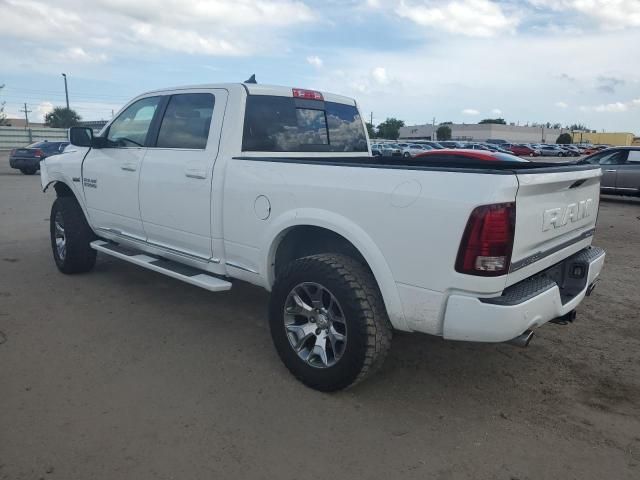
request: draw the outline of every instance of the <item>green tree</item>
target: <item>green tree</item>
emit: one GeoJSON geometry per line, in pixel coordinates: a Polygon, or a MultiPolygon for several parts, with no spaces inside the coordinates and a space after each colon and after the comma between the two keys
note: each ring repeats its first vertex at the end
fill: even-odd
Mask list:
{"type": "Polygon", "coordinates": [[[452,131],[450,127],[447,125],[440,125],[436,132],[438,141],[439,140],[450,140],[452,135],[452,131]]]}
{"type": "Polygon", "coordinates": [[[569,128],[567,129],[574,131],[574,130],[583,131],[590,131],[592,130],[583,124],[573,124],[566,127],[569,128]]]}
{"type": "Polygon", "coordinates": [[[396,140],[399,136],[399,128],[405,126],[404,121],[393,118],[388,118],[378,126],[377,136],[384,139],[391,139],[396,140]]]}
{"type": "Polygon", "coordinates": [[[369,122],[365,122],[369,138],[375,138],[376,136],[375,127],[369,122]]]}
{"type": "Polygon", "coordinates": [[[479,124],[499,124],[506,125],[506,121],[502,118],[498,118],[492,119],[493,118],[488,118],[480,121],[479,124]]]}
{"type": "Polygon", "coordinates": [[[557,138],[556,143],[559,144],[572,144],[572,136],[568,133],[563,133],[557,138]]]}
{"type": "MultiPolygon", "coordinates": [[[[4,112],[6,102],[4,101],[0,101],[0,126],[4,125],[7,123],[5,110],[4,112]]],[[[5,86],[4,84],[0,86],[0,93],[5,86]]]]}
{"type": "Polygon", "coordinates": [[[74,126],[76,126],[81,119],[80,115],[72,109],[68,109],[64,107],[55,107],[52,111],[46,114],[45,119],[45,124],[50,127],[55,128],[68,128],[74,126]]]}

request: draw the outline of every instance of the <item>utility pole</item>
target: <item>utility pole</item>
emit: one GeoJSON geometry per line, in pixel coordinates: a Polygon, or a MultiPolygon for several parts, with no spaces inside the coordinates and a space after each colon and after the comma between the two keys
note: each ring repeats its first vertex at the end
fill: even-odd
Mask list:
{"type": "Polygon", "coordinates": [[[435,129],[435,125],[436,119],[437,118],[433,117],[432,124],[432,139],[433,141],[437,141],[438,140],[437,135],[437,130],[435,129]]]}
{"type": "Polygon", "coordinates": [[[64,80],[65,89],[66,105],[67,110],[69,110],[69,101],[68,92],[67,81],[67,77],[66,73],[62,73],[61,75],[63,76],[64,80]]]}
{"type": "Polygon", "coordinates": [[[28,114],[29,113],[33,112],[27,108],[27,104],[25,101],[24,105],[24,109],[23,110],[19,110],[20,112],[24,112],[25,116],[25,130],[29,127],[29,123],[28,114]]]}

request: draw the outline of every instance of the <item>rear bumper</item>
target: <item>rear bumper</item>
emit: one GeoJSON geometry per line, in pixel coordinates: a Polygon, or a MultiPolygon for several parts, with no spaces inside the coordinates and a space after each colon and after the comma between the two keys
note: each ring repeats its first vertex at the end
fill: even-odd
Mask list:
{"type": "MultiPolygon", "coordinates": [[[[448,297],[443,326],[443,337],[447,339],[486,342],[501,342],[510,340],[549,321],[562,316],[574,310],[581,302],[598,277],[603,267],[605,256],[604,250],[596,247],[588,247],[555,266],[506,289],[500,297],[484,298],[454,294],[448,297]],[[553,279],[552,269],[568,268],[574,265],[585,265],[586,269],[580,283],[581,290],[574,294],[567,295],[566,283],[553,279]]],[[[575,289],[575,282],[571,287],[575,289]]]]}
{"type": "Polygon", "coordinates": [[[28,158],[12,157],[9,162],[11,167],[15,169],[33,169],[31,168],[40,169],[40,158],[28,158]]]}

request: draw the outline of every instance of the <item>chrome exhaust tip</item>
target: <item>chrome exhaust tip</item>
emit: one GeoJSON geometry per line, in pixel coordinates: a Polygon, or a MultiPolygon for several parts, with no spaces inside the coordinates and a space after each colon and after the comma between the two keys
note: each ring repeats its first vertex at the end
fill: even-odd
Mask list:
{"type": "Polygon", "coordinates": [[[522,334],[506,342],[506,343],[523,348],[527,347],[531,341],[534,335],[534,331],[528,330],[522,334]]]}

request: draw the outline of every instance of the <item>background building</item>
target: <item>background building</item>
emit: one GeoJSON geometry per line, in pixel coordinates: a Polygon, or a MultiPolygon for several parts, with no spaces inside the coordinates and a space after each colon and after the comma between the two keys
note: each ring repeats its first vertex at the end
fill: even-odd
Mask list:
{"type": "MultiPolygon", "coordinates": [[[[510,125],[494,124],[449,124],[452,132],[451,140],[476,141],[485,141],[491,139],[499,139],[511,143],[555,143],[559,135],[563,133],[570,133],[569,129],[555,129],[543,127],[531,127],[510,125]]],[[[435,135],[434,131],[440,126],[428,124],[424,125],[409,126],[400,128],[400,139],[434,139],[435,135]]]]}
{"type": "Polygon", "coordinates": [[[629,146],[633,144],[635,136],[633,133],[619,132],[601,133],[579,132],[573,132],[572,134],[574,143],[585,143],[609,145],[622,146],[629,146]]]}

